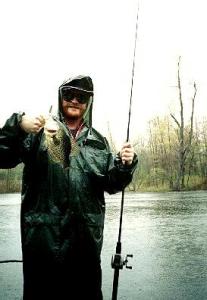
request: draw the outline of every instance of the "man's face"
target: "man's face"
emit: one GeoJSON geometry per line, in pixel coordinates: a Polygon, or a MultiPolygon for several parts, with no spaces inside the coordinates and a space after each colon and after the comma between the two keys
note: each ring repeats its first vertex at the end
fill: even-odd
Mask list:
{"type": "Polygon", "coordinates": [[[62,101],[62,105],[64,116],[68,119],[82,119],[84,113],[87,107],[87,104],[89,100],[89,96],[85,93],[83,93],[79,91],[70,90],[65,93],[65,95],[63,92],[62,101]]]}

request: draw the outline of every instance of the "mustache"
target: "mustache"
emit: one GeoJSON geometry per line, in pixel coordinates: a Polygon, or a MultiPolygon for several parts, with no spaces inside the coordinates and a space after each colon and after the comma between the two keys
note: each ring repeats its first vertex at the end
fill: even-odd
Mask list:
{"type": "Polygon", "coordinates": [[[70,104],[68,105],[67,106],[67,107],[72,108],[80,108],[80,106],[75,104],[70,104]]]}

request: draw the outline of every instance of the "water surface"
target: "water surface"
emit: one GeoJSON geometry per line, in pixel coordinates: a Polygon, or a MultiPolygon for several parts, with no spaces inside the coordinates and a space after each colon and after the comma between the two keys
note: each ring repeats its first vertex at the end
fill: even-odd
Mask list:
{"type": "MultiPolygon", "coordinates": [[[[122,255],[133,254],[133,258],[128,263],[133,266],[132,270],[124,269],[120,271],[118,299],[135,300],[178,300],[207,300],[207,240],[206,236],[207,222],[207,199],[205,190],[200,192],[162,193],[126,193],[125,198],[122,233],[122,255]]],[[[19,218],[20,194],[1,194],[0,199],[0,259],[21,259],[19,218]]],[[[104,300],[111,300],[113,273],[110,265],[111,257],[115,252],[118,233],[121,194],[106,197],[107,204],[103,251],[102,252],[103,286],[104,300]]],[[[11,263],[13,264],[0,264],[0,300],[6,300],[22,299],[22,264],[11,263]]]]}

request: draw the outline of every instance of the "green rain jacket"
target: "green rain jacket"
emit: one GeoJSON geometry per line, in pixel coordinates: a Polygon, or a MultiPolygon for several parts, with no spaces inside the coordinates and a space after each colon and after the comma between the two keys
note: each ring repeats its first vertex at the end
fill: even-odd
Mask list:
{"type": "MultiPolygon", "coordinates": [[[[91,121],[92,105],[92,100],[85,120],[85,125],[76,140],[75,147],[71,147],[71,137],[61,112],[61,102],[59,108],[59,117],[54,117],[61,133],[61,141],[52,140],[52,150],[43,129],[37,134],[27,134],[20,128],[21,114],[13,114],[7,121],[1,130],[0,139],[0,168],[11,168],[22,162],[24,163],[21,200],[21,229],[23,260],[24,284],[30,286],[30,277],[32,268],[31,263],[43,264],[47,261],[47,265],[51,266],[66,265],[76,246],[88,249],[88,253],[93,253],[94,260],[100,261],[100,257],[103,240],[103,235],[105,208],[104,191],[113,194],[120,191],[130,183],[134,171],[137,164],[136,154],[133,163],[129,166],[122,165],[119,155],[113,155],[105,138],[92,127],[91,121]],[[62,153],[61,159],[55,151],[56,150],[62,153]]],[[[61,96],[59,92],[59,102],[61,96]]]]}

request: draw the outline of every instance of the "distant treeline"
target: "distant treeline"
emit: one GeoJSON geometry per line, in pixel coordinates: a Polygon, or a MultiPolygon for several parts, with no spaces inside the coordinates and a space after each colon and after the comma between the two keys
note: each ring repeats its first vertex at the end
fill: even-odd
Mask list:
{"type": "Polygon", "coordinates": [[[9,169],[0,169],[0,193],[7,193],[20,192],[21,190],[22,174],[23,164],[21,164],[16,167],[17,168],[9,169]]]}
{"type": "Polygon", "coordinates": [[[149,131],[146,139],[139,138],[135,144],[135,148],[139,158],[139,167],[135,173],[133,182],[130,186],[130,189],[136,191],[170,191],[193,190],[207,189],[207,118],[201,121],[195,125],[193,130],[191,130],[190,125],[184,126],[182,134],[180,131],[180,127],[175,125],[171,117],[167,116],[163,118],[158,117],[149,122],[149,131]]]}

